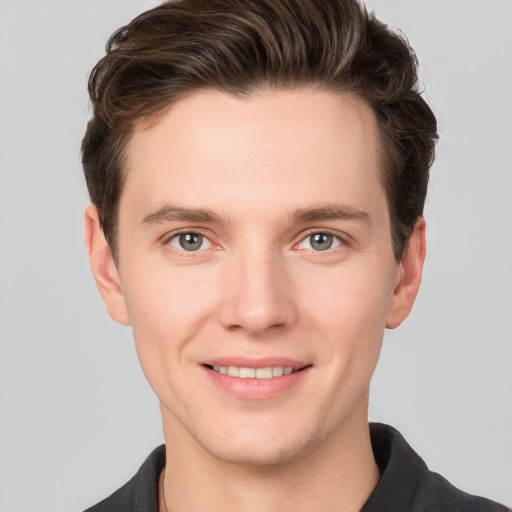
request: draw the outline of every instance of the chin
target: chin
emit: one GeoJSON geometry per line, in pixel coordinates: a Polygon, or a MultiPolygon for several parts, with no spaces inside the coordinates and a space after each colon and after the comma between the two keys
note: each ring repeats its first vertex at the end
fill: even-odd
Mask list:
{"type": "Polygon", "coordinates": [[[235,447],[231,446],[224,450],[220,450],[217,446],[215,450],[210,452],[216,458],[230,464],[234,464],[242,466],[255,466],[262,467],[283,465],[295,459],[303,450],[305,446],[301,444],[296,445],[278,446],[240,446],[235,447]]]}
{"type": "Polygon", "coordinates": [[[270,436],[268,431],[249,436],[247,432],[241,436],[231,432],[219,443],[217,439],[210,439],[204,443],[200,443],[204,449],[217,459],[227,463],[245,466],[276,466],[285,464],[303,455],[309,446],[315,443],[313,434],[305,432],[291,432],[287,428],[288,432],[274,431],[270,436]]]}

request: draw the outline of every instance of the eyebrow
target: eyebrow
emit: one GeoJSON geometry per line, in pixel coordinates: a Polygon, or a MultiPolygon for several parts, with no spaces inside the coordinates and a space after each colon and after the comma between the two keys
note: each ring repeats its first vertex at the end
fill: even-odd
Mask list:
{"type": "MultiPolygon", "coordinates": [[[[371,222],[369,214],[351,206],[335,204],[330,204],[317,207],[304,208],[293,210],[289,217],[295,222],[302,223],[315,221],[334,220],[353,220],[367,223],[371,222]]],[[[142,224],[161,224],[174,221],[183,221],[213,223],[222,223],[221,218],[211,210],[198,208],[189,208],[172,205],[167,205],[145,216],[142,220],[142,224]]]]}
{"type": "Polygon", "coordinates": [[[295,221],[299,223],[315,221],[334,220],[353,220],[370,224],[370,217],[368,213],[353,207],[346,205],[330,204],[312,208],[298,209],[294,210],[291,216],[295,221]]]}
{"type": "Polygon", "coordinates": [[[193,209],[169,205],[163,207],[156,211],[145,216],[142,220],[142,224],[161,224],[166,222],[177,221],[206,222],[204,223],[220,223],[220,218],[213,212],[206,209],[193,209]]]}

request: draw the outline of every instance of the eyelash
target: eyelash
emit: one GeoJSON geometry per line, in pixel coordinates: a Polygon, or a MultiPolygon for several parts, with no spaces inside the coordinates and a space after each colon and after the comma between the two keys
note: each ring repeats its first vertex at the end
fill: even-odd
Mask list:
{"type": "Polygon", "coordinates": [[[178,232],[164,238],[163,243],[170,248],[175,251],[179,252],[188,256],[192,256],[196,253],[202,252],[207,249],[191,250],[189,251],[182,247],[174,247],[171,243],[175,240],[179,243],[180,237],[188,235],[194,235],[198,236],[202,238],[202,244],[206,241],[211,245],[206,249],[218,248],[211,240],[210,237],[198,230],[187,230],[178,232]]]}
{"type": "Polygon", "coordinates": [[[301,249],[310,251],[315,254],[321,255],[323,253],[330,254],[340,248],[347,245],[345,239],[339,234],[334,233],[328,230],[317,229],[313,229],[307,232],[306,232],[299,242],[294,245],[294,247],[298,248],[298,246],[306,241],[315,235],[326,235],[331,237],[339,244],[335,247],[329,247],[323,250],[307,249],[301,249]]]}
{"type": "MultiPolygon", "coordinates": [[[[183,255],[193,256],[206,250],[212,249],[214,250],[220,248],[207,235],[198,230],[187,230],[178,232],[164,238],[163,243],[174,251],[176,251],[183,255]],[[211,245],[203,250],[200,246],[197,250],[188,250],[182,247],[175,247],[172,243],[175,239],[179,244],[179,238],[188,235],[195,235],[202,238],[201,245],[202,246],[205,240],[211,245]]],[[[343,237],[328,230],[312,229],[304,234],[301,238],[299,242],[295,243],[292,247],[298,250],[310,251],[312,253],[320,255],[323,253],[330,254],[340,248],[347,245],[346,241],[343,237]],[[338,244],[334,247],[328,247],[322,250],[322,249],[315,250],[312,246],[312,241],[309,242],[310,248],[300,248],[299,246],[315,235],[326,235],[333,238],[333,242],[338,244]]]]}

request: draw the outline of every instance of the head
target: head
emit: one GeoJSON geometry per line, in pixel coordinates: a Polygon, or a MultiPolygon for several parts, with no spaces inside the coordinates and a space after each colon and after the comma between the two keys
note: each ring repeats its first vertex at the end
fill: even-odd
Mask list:
{"type": "Polygon", "coordinates": [[[97,207],[105,236],[116,259],[117,249],[118,207],[126,174],[126,148],[136,127],[156,117],[169,106],[194,91],[207,90],[223,91],[238,97],[246,97],[259,91],[308,87],[340,93],[348,93],[365,101],[377,116],[381,165],[381,178],[388,202],[395,258],[399,261],[416,221],[422,216],[436,137],[436,119],[418,90],[416,58],[404,37],[392,31],[371,15],[355,0],[316,2],[312,0],[219,0],[189,1],[170,1],[144,13],[114,33],[107,44],[107,54],[93,69],[88,84],[94,112],[82,143],[82,162],[92,203],[97,207]]]}
{"type": "Polygon", "coordinates": [[[105,56],[94,69],[89,83],[94,110],[83,144],[83,162],[93,205],[86,217],[86,237],[95,278],[113,319],[132,326],[140,363],[162,406],[164,429],[177,444],[231,462],[259,464],[283,463],[332,438],[353,440],[354,428],[365,423],[369,382],[376,364],[385,327],[396,327],[408,315],[418,289],[424,254],[424,225],[421,219],[435,137],[435,119],[417,90],[415,60],[407,44],[352,0],[321,2],[310,0],[186,0],[171,2],[144,13],[112,36],[105,56]]]}

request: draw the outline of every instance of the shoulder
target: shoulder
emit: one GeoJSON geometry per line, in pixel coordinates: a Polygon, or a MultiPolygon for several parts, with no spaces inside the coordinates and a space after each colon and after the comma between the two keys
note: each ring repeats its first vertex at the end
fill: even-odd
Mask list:
{"type": "Polygon", "coordinates": [[[159,476],[165,465],[165,446],[161,445],[151,453],[134,476],[124,485],[108,497],[100,502],[84,511],[85,512],[158,512],[158,482],[159,476]]]}
{"type": "Polygon", "coordinates": [[[440,475],[429,471],[422,487],[422,491],[417,497],[417,510],[448,512],[508,512],[509,510],[504,506],[482,497],[471,495],[457,488],[440,475]]]}
{"type": "Polygon", "coordinates": [[[481,497],[474,496],[464,492],[454,486],[440,475],[429,470],[425,463],[421,458],[409,445],[401,434],[391,426],[375,423],[370,425],[370,430],[374,455],[381,472],[381,478],[377,486],[360,512],[397,512],[401,511],[414,512],[510,512],[506,507],[481,497]]]}

